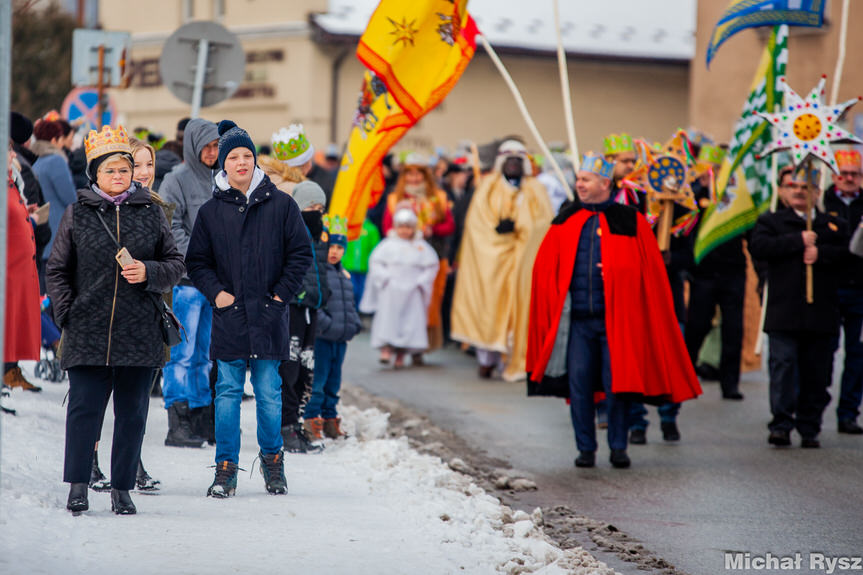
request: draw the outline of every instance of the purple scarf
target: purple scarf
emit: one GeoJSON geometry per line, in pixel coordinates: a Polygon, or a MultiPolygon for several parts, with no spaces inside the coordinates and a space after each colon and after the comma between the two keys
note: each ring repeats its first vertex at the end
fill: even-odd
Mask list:
{"type": "Polygon", "coordinates": [[[119,205],[123,203],[134,190],[135,188],[134,181],[128,190],[116,196],[112,196],[102,191],[95,183],[91,186],[94,191],[103,198],[115,205],[119,205]]]}

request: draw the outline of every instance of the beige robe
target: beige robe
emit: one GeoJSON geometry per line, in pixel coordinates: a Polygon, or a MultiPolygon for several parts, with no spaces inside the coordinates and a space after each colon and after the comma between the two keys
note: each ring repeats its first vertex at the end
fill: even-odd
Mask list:
{"type": "Polygon", "coordinates": [[[533,177],[523,178],[520,189],[515,189],[497,172],[483,179],[473,197],[466,218],[451,318],[451,338],[479,348],[512,355],[507,373],[511,377],[517,376],[513,369],[524,369],[527,334],[527,319],[530,297],[530,277],[536,252],[553,217],[553,211],[545,188],[533,177]],[[504,217],[515,220],[515,232],[499,235],[495,229],[504,217]]]}

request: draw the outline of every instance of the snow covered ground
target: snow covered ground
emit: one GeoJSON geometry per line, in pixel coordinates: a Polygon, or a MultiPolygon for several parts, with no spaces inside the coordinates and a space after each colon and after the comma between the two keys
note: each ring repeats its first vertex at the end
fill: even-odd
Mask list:
{"type": "MultiPolygon", "coordinates": [[[[452,471],[437,458],[415,452],[404,438],[387,438],[387,413],[342,406],[341,411],[350,439],[329,443],[321,455],[285,455],[288,496],[269,496],[254,460],[256,454],[254,402],[244,402],[242,420],[243,440],[237,496],[223,501],[204,497],[211,480],[214,448],[186,449],[164,447],[167,419],[159,399],[152,399],[142,458],[149,474],[163,482],[157,495],[133,493],[138,516],[114,516],[107,493],[90,492],[90,511],[77,518],[64,509],[69,487],[62,482],[65,408],[62,404],[68,385],[42,382],[43,393],[12,392],[18,416],[0,416],[0,574],[151,574],[296,573],[371,575],[400,574],[522,574],[555,575],[567,573],[611,575],[615,572],[580,548],[563,551],[549,542],[541,531],[539,510],[530,515],[504,506],[462,474],[452,471]]],[[[112,416],[107,414],[99,453],[103,471],[109,471],[112,416]]],[[[25,374],[32,380],[32,364],[23,363],[25,374]]]]}

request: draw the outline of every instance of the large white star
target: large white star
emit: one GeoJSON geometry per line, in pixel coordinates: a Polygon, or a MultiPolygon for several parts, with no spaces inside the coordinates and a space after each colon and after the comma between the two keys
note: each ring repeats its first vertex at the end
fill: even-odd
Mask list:
{"type": "Polygon", "coordinates": [[[795,166],[799,166],[810,156],[815,157],[828,165],[834,173],[839,173],[831,143],[852,143],[863,144],[860,139],[838,126],[837,123],[845,112],[861,98],[856,98],[834,106],[828,106],[823,103],[824,87],[827,76],[822,76],[821,80],[803,100],[787,83],[783,76],[780,80],[784,86],[785,100],[784,105],[778,113],[757,113],[774,127],[774,138],[760,155],[765,156],[778,150],[788,150],[792,157],[795,166]]]}

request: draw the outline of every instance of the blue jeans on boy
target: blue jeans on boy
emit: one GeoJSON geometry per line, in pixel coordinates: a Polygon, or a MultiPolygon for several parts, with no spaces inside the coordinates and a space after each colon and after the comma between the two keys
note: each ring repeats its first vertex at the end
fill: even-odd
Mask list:
{"type": "Polygon", "coordinates": [[[596,430],[594,422],[595,414],[594,392],[600,386],[605,391],[608,414],[608,426],[607,433],[609,448],[616,450],[626,449],[627,443],[626,415],[629,403],[618,399],[611,391],[611,370],[604,317],[585,319],[574,319],[571,326],[568,347],[568,364],[570,395],[570,413],[575,434],[577,450],[591,452],[597,450],[596,430]]]}
{"type": "Polygon", "coordinates": [[[215,413],[216,462],[227,461],[238,463],[240,447],[240,414],[243,390],[245,384],[247,363],[251,369],[251,381],[255,395],[257,426],[257,438],[260,451],[265,454],[276,454],[282,449],[281,422],[281,378],[278,371],[280,362],[276,360],[251,360],[218,361],[218,378],[216,384],[215,413]]]}
{"type": "Polygon", "coordinates": [[[171,358],[164,368],[162,388],[165,408],[169,409],[172,403],[186,401],[192,409],[206,406],[211,403],[209,376],[211,366],[209,355],[212,321],[212,307],[203,294],[194,287],[181,285],[173,288],[173,311],[184,328],[186,340],[171,348],[171,358]]]}
{"type": "Polygon", "coordinates": [[[342,365],[345,358],[347,343],[331,341],[318,338],[315,342],[315,366],[312,393],[305,410],[304,418],[308,419],[319,417],[330,419],[337,417],[337,407],[341,382],[342,365]]]}

